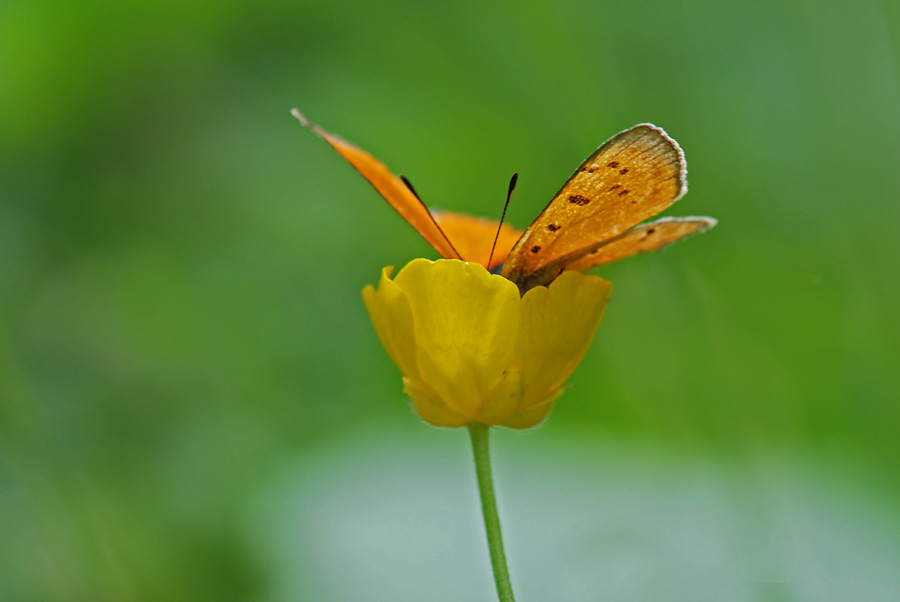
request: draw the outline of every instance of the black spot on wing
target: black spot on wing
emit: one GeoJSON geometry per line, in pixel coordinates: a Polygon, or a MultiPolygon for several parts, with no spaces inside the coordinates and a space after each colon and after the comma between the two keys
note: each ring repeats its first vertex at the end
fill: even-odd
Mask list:
{"type": "Polygon", "coordinates": [[[591,199],[581,195],[570,195],[568,198],[569,202],[575,204],[579,206],[584,206],[590,203],[591,199]]]}

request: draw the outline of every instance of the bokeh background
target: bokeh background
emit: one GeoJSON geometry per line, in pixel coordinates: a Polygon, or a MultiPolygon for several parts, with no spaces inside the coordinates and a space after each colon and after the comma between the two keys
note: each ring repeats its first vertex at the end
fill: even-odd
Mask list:
{"type": "Polygon", "coordinates": [[[642,121],[663,125],[687,151],[691,189],[669,215],[713,214],[719,227],[654,256],[634,258],[601,271],[616,287],[600,333],[547,424],[533,433],[496,432],[494,453],[513,578],[520,600],[890,601],[900,599],[900,281],[896,265],[900,252],[900,4],[888,0],[727,2],[700,0],[417,3],[410,1],[196,2],[7,0],[0,5],[0,599],[7,601],[485,601],[494,599],[465,431],[432,430],[415,419],[364,311],[359,292],[387,266],[434,253],[347,164],[288,115],[291,107],[374,153],[409,178],[432,206],[497,217],[511,173],[521,173],[510,222],[525,227],[583,158],[611,134],[642,121]]]}

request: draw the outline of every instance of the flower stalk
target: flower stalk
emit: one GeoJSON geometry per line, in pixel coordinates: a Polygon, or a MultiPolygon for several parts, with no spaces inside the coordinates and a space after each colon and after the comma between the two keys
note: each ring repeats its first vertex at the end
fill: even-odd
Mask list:
{"type": "Polygon", "coordinates": [[[477,479],[493,573],[500,602],[514,602],[513,592],[505,555],[498,512],[494,490],[489,448],[489,433],[490,427],[482,424],[470,424],[468,428],[470,433],[476,470],[477,479]]]}

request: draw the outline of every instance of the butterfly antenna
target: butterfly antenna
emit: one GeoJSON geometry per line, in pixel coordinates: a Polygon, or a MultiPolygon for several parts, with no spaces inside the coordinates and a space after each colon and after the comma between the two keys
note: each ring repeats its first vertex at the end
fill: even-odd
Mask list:
{"type": "Polygon", "coordinates": [[[421,203],[422,201],[421,199],[415,190],[412,184],[407,177],[401,174],[399,176],[400,178],[406,186],[421,203]]]}
{"type": "Polygon", "coordinates": [[[518,173],[514,173],[509,183],[507,196],[498,226],[497,232],[495,236],[489,257],[488,264],[489,270],[499,236],[505,218],[506,212],[516,185],[518,177],[518,173]]]}

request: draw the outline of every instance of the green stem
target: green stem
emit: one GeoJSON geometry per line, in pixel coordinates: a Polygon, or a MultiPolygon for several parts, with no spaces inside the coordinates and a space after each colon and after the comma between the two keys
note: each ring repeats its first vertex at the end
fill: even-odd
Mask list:
{"type": "Polygon", "coordinates": [[[478,424],[470,424],[469,428],[474,456],[480,496],[494,577],[500,602],[514,602],[514,598],[503,546],[499,517],[493,485],[493,480],[490,459],[488,436],[490,427],[478,424]]]}

